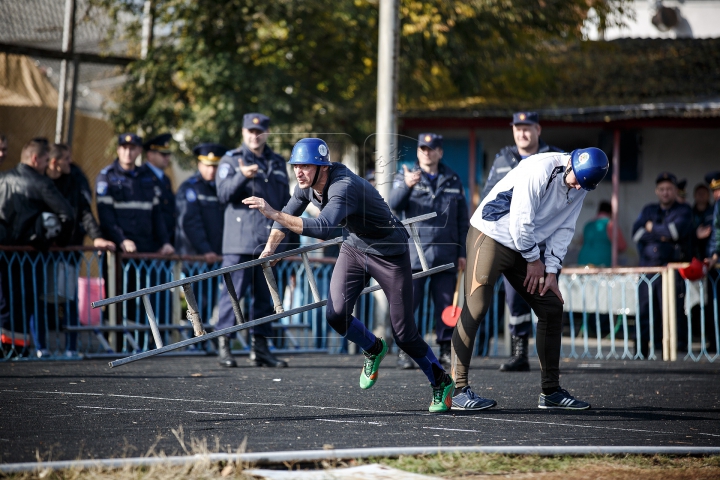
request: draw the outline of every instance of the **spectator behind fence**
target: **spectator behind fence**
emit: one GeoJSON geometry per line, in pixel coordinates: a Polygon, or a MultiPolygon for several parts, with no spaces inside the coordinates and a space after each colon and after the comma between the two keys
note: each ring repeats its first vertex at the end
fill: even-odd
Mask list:
{"type": "Polygon", "coordinates": [[[716,280],[718,276],[718,271],[712,268],[718,263],[718,259],[720,255],[720,171],[715,171],[706,175],[705,179],[712,191],[714,200],[714,207],[713,212],[712,227],[706,252],[707,262],[716,280]]]}
{"type": "Polygon", "coordinates": [[[686,202],[686,198],[687,194],[686,189],[687,185],[687,181],[686,179],[682,179],[677,182],[677,196],[676,200],[678,203],[685,204],[686,202]]]}
{"type": "Polygon", "coordinates": [[[31,245],[43,250],[55,243],[65,244],[73,227],[74,215],[72,208],[45,173],[48,163],[49,145],[34,138],[22,148],[21,162],[12,170],[0,174],[0,245],[31,245]]]}
{"type": "Polygon", "coordinates": [[[693,257],[702,260],[707,258],[708,243],[712,232],[713,210],[710,200],[710,190],[707,185],[701,183],[696,186],[694,190],[693,221],[694,242],[693,245],[693,257]]]}
{"type": "MultiPolygon", "coordinates": [[[[224,207],[218,200],[215,180],[215,176],[219,162],[228,149],[222,145],[211,143],[203,143],[192,149],[198,161],[198,172],[179,186],[176,198],[177,224],[175,238],[177,251],[182,255],[202,255],[210,268],[221,259],[224,216],[224,207]]],[[[220,277],[215,277],[201,283],[197,283],[193,285],[202,320],[208,322],[212,314],[212,309],[216,302],[220,277]]],[[[203,272],[201,271],[190,271],[189,265],[185,264],[186,276],[203,272]]]]}
{"type": "MultiPolygon", "coordinates": [[[[34,246],[39,249],[45,249],[55,244],[64,245],[71,232],[74,221],[74,211],[49,178],[44,175],[48,162],[49,147],[46,141],[33,139],[22,148],[21,161],[14,169],[0,174],[0,245],[34,246]]],[[[3,347],[11,345],[19,349],[29,346],[29,340],[24,333],[35,330],[44,304],[36,301],[42,292],[40,284],[35,281],[43,276],[43,262],[36,260],[37,252],[24,252],[24,261],[9,261],[7,256],[0,257],[0,271],[4,280],[1,285],[0,316],[3,321],[3,347]],[[10,317],[9,313],[11,303],[14,316],[10,317]],[[18,336],[11,332],[21,332],[18,336]],[[11,290],[10,280],[14,281],[11,290]]]]}
{"type": "Polygon", "coordinates": [[[176,233],[176,250],[182,255],[203,255],[207,263],[212,264],[219,261],[222,245],[224,217],[224,206],[218,201],[215,176],[220,160],[229,149],[219,144],[204,143],[195,147],[193,151],[198,161],[198,171],[181,185],[176,196],[176,207],[178,215],[176,233]]]}
{"type": "Polygon", "coordinates": [[[175,195],[173,194],[171,181],[164,171],[170,166],[171,157],[170,142],[172,138],[171,134],[162,134],[152,139],[144,144],[146,160],[145,164],[154,175],[151,176],[159,192],[159,196],[160,208],[165,226],[167,228],[170,244],[174,244],[176,220],[176,214],[175,195]]]}
{"type": "Polygon", "coordinates": [[[162,254],[171,254],[175,251],[170,242],[170,235],[165,225],[160,206],[160,192],[155,189],[155,175],[146,167],[135,167],[135,161],[142,151],[142,140],[135,134],[123,134],[119,136],[116,160],[99,173],[96,180],[96,200],[100,225],[103,236],[118,245],[126,252],[158,252],[162,254]]]}
{"type": "MultiPolygon", "coordinates": [[[[515,145],[504,147],[496,156],[481,195],[481,201],[485,198],[496,184],[506,176],[508,172],[518,166],[521,161],[532,155],[549,152],[563,152],[558,148],[547,144],[540,138],[541,130],[538,113],[532,112],[518,112],[513,115],[513,119],[511,123],[515,145]]],[[[532,317],[530,307],[515,290],[504,276],[504,283],[506,302],[510,312],[511,351],[512,355],[510,361],[501,365],[500,371],[529,371],[528,350],[528,341],[532,331],[532,317]]],[[[545,244],[539,244],[541,258],[544,262],[545,244]]],[[[481,346],[485,343],[481,337],[481,346]]]]}
{"type": "MultiPolygon", "coordinates": [[[[429,291],[434,307],[436,341],[440,348],[439,361],[448,368],[451,362],[450,353],[453,328],[446,325],[441,319],[443,309],[452,304],[458,271],[464,271],[466,262],[465,243],[469,226],[469,215],[462,182],[458,175],[442,162],[443,152],[442,136],[432,133],[421,133],[418,138],[417,161],[412,171],[403,165],[404,172],[396,176],[389,200],[390,207],[409,218],[437,211],[438,216],[419,225],[418,231],[428,265],[431,268],[454,262],[457,268],[438,273],[428,278],[413,280],[413,312],[417,311],[424,298],[425,285],[429,282],[429,291]]],[[[403,350],[399,350],[398,367],[405,369],[414,369],[414,362],[403,350]]],[[[418,272],[423,269],[416,249],[411,244],[410,257],[413,271],[418,272]]]]}
{"type": "Polygon", "coordinates": [[[4,133],[0,132],[0,168],[2,165],[7,157],[8,147],[8,143],[6,135],[4,133]]]}
{"type": "Polygon", "coordinates": [[[99,248],[107,248],[114,250],[116,244],[103,238],[100,228],[91,210],[92,194],[87,178],[80,168],[72,163],[68,146],[63,144],[54,144],[50,149],[49,160],[46,174],[54,183],[58,190],[74,209],[74,220],[69,240],[67,245],[81,246],[84,242],[84,236],[88,235],[93,242],[93,246],[99,248]]]}
{"type": "MultiPolygon", "coordinates": [[[[613,225],[611,220],[612,210],[610,202],[606,201],[602,201],[599,206],[597,217],[586,224],[583,230],[583,244],[579,254],[578,264],[583,265],[590,265],[598,267],[610,267],[612,254],[612,233],[613,225]]],[[[627,247],[626,241],[620,229],[618,229],[618,252],[624,252],[627,247]]]]}
{"type": "MultiPolygon", "coordinates": [[[[662,172],[657,176],[655,193],[660,202],[646,205],[633,226],[633,240],[637,243],[641,266],[664,266],[671,262],[689,261],[691,254],[692,210],[688,205],[677,203],[677,179],[672,173],[662,172]]],[[[641,340],[635,344],[646,359],[649,353],[650,305],[652,301],[654,345],[655,350],[662,350],[662,286],[661,277],[648,274],[648,279],[655,277],[647,288],[645,282],[641,282],[639,288],[639,314],[641,340]]],[[[684,345],[687,341],[687,324],[684,313],[685,285],[676,271],[676,291],[678,296],[676,304],[678,345],[684,345]]]]}
{"type": "MultiPolygon", "coordinates": [[[[221,160],[216,176],[218,199],[225,206],[223,240],[223,267],[257,259],[267,242],[273,222],[257,211],[242,203],[243,199],[253,196],[263,197],[276,209],[281,209],[290,198],[289,183],[285,160],[271,149],[266,143],[270,120],[267,116],[257,113],[244,114],[242,132],[243,144],[238,148],[228,152],[221,160]]],[[[261,266],[236,271],[231,274],[238,298],[244,297],[247,290],[251,291],[249,319],[257,319],[273,314],[274,310],[269,290],[261,266]]],[[[272,326],[268,323],[253,328],[250,361],[257,366],[286,367],[287,363],[276,358],[269,350],[267,340],[272,334],[272,326]]],[[[227,289],[223,289],[220,296],[218,329],[226,328],[235,324],[235,318],[227,289]]],[[[221,336],[219,340],[220,366],[235,367],[236,363],[231,354],[228,337],[221,336]]]]}

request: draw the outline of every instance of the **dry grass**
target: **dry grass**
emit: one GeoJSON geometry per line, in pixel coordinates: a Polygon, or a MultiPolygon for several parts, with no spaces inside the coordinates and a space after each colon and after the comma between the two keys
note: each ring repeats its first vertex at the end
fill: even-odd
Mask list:
{"type": "MultiPolygon", "coordinates": [[[[451,479],[467,479],[476,480],[493,478],[532,479],[555,478],[560,474],[577,480],[594,479],[646,479],[650,480],[667,479],[720,479],[720,456],[696,457],[627,455],[623,456],[555,456],[551,457],[508,455],[468,454],[439,454],[393,458],[376,458],[346,461],[327,461],[310,464],[287,463],[273,467],[290,470],[327,469],[375,463],[379,463],[405,471],[451,479]]],[[[75,468],[59,470],[43,469],[34,472],[6,475],[0,474],[0,478],[16,480],[44,479],[51,480],[145,480],[198,480],[223,478],[232,479],[252,479],[245,471],[253,465],[236,462],[213,462],[201,457],[197,461],[181,466],[162,464],[144,467],[100,468],[75,468]]],[[[204,455],[223,452],[218,442],[210,447],[206,438],[185,438],[183,427],[171,430],[181,451],[188,455],[204,455]]],[[[157,442],[143,455],[148,458],[166,458],[166,454],[155,449],[162,438],[158,437],[157,442]]],[[[38,462],[51,460],[52,451],[42,456],[38,453],[38,462]]],[[[237,449],[223,453],[244,453],[246,447],[244,442],[237,449]]],[[[125,456],[136,455],[135,449],[128,445],[125,449],[125,456]]]]}

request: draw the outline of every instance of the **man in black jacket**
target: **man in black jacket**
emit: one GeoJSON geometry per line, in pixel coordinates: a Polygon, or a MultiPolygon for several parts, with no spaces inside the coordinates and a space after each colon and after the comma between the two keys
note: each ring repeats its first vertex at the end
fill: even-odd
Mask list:
{"type": "MultiPolygon", "coordinates": [[[[496,156],[482,192],[481,201],[485,198],[496,184],[501,180],[524,159],[532,155],[549,152],[560,152],[564,150],[546,144],[540,137],[541,131],[538,114],[534,112],[518,112],[513,115],[512,128],[515,145],[504,147],[496,156]]],[[[513,288],[508,281],[504,279],[506,302],[510,312],[510,330],[512,342],[512,356],[510,361],[501,365],[500,371],[529,371],[528,350],[528,341],[532,331],[532,319],[530,307],[513,288]]],[[[540,245],[542,259],[544,252],[544,245],[540,245]]]]}
{"type": "MultiPolygon", "coordinates": [[[[21,162],[17,167],[0,175],[0,245],[34,246],[39,249],[45,249],[55,243],[64,244],[70,233],[74,219],[74,211],[49,178],[44,175],[48,162],[49,144],[45,141],[33,139],[22,148],[21,162]]],[[[40,293],[33,284],[34,275],[32,262],[25,261],[21,266],[19,262],[13,262],[11,266],[0,264],[0,271],[15,281],[11,293],[9,282],[2,282],[2,298],[7,302],[14,304],[15,318],[10,318],[10,324],[2,326],[16,332],[27,332],[31,329],[24,323],[31,318],[37,319],[39,315],[35,308],[36,300],[40,293]],[[19,284],[21,277],[25,279],[24,285],[19,284]]],[[[26,255],[35,256],[33,251],[26,255]]]]}

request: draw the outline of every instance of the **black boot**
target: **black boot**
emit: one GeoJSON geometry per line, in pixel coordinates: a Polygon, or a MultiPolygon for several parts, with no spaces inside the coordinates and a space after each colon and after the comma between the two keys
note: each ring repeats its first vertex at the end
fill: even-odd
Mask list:
{"type": "Polygon", "coordinates": [[[413,360],[409,356],[408,354],[401,350],[400,351],[398,357],[397,365],[399,369],[409,370],[415,368],[415,364],[413,360]]]}
{"type": "Polygon", "coordinates": [[[249,359],[254,366],[265,366],[279,368],[283,368],[288,366],[288,363],[275,357],[270,351],[265,337],[257,335],[254,335],[252,338],[250,355],[249,359]]]}
{"type": "Polygon", "coordinates": [[[530,371],[530,367],[528,359],[528,336],[518,337],[512,336],[512,345],[513,355],[508,362],[500,366],[500,371],[530,371]]]}
{"type": "Polygon", "coordinates": [[[237,364],[231,352],[230,345],[230,340],[224,336],[220,336],[218,339],[218,356],[219,354],[218,362],[220,366],[227,367],[237,367],[237,364]]]}
{"type": "Polygon", "coordinates": [[[440,349],[439,361],[443,366],[447,367],[451,366],[451,341],[445,341],[443,342],[438,342],[440,349]]]}

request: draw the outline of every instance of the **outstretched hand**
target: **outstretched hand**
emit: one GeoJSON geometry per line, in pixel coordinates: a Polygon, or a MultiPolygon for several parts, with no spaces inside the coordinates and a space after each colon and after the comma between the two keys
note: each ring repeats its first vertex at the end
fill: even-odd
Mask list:
{"type": "Polygon", "coordinates": [[[263,198],[252,196],[254,197],[249,197],[242,200],[242,203],[249,206],[249,208],[258,210],[261,213],[268,218],[270,218],[278,212],[270,206],[263,198]]]}

